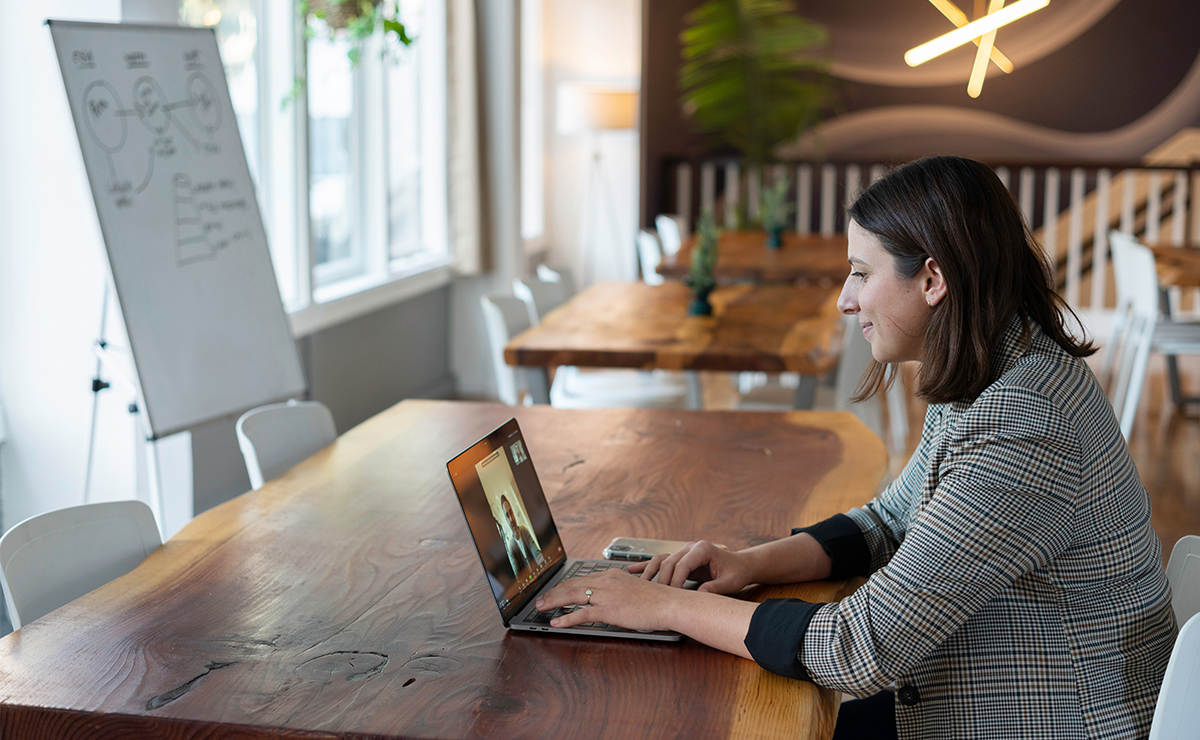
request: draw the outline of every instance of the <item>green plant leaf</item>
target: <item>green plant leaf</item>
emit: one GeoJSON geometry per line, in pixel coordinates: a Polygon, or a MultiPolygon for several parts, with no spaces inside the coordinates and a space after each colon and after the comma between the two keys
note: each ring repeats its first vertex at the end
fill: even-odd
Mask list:
{"type": "Polygon", "coordinates": [[[688,15],[689,26],[681,33],[683,63],[678,77],[685,107],[701,130],[715,134],[721,141],[740,150],[750,162],[764,162],[778,145],[795,139],[818,122],[824,110],[832,105],[834,98],[828,76],[829,62],[823,55],[829,37],[823,28],[796,15],[788,0],[710,0],[688,15]]]}
{"type": "Polygon", "coordinates": [[[383,24],[384,31],[392,33],[397,37],[400,42],[407,46],[413,44],[413,39],[408,36],[404,24],[397,20],[391,19],[384,19],[383,24]]]}

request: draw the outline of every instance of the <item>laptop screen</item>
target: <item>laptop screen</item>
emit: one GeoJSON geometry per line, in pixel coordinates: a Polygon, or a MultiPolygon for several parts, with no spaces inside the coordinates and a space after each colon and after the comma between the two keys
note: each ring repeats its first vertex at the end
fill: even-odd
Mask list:
{"type": "Polygon", "coordinates": [[[510,420],[446,464],[498,606],[506,622],[517,609],[522,592],[565,559],[560,539],[526,445],[515,418],[510,420]]]}

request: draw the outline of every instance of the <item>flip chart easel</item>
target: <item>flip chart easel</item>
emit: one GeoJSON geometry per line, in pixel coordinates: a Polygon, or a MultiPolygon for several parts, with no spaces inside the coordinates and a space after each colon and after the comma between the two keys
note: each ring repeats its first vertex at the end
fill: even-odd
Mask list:
{"type": "Polygon", "coordinates": [[[183,27],[48,21],[109,261],[113,284],[126,326],[147,439],[152,441],[261,404],[303,394],[306,386],[273,268],[262,221],[213,30],[183,27]]]}

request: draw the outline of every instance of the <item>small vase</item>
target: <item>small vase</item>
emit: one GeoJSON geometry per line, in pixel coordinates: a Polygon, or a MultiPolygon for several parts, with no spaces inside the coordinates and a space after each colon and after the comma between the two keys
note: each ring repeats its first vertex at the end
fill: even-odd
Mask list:
{"type": "Polygon", "coordinates": [[[689,303],[688,314],[695,316],[708,316],[712,315],[713,308],[709,300],[709,296],[711,292],[711,288],[703,291],[695,291],[693,300],[689,303]]]}
{"type": "Polygon", "coordinates": [[[772,251],[778,250],[782,244],[782,238],[783,226],[777,226],[767,229],[766,248],[772,251]]]}

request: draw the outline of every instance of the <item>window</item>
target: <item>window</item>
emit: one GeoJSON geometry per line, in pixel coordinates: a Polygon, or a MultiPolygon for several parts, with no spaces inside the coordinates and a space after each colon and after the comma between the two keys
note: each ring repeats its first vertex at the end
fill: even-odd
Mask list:
{"type": "Polygon", "coordinates": [[[544,143],[544,97],[543,0],[521,0],[520,11],[520,94],[521,234],[528,250],[532,251],[544,245],[545,219],[544,171],[545,166],[544,143]]]}
{"type": "MultiPolygon", "coordinates": [[[[448,266],[446,111],[446,32],[444,3],[427,0],[401,0],[401,18],[414,42],[408,48],[389,35],[378,34],[361,45],[357,64],[349,59],[351,41],[331,36],[321,20],[310,19],[310,39],[301,40],[289,30],[298,27],[294,0],[180,0],[180,17],[188,24],[215,27],[243,140],[256,186],[281,292],[293,320],[367,291],[376,296],[363,310],[381,305],[376,288],[399,285],[404,279],[448,266]]],[[[343,319],[363,311],[326,313],[343,319]]],[[[312,330],[313,321],[300,322],[312,330]]]]}

